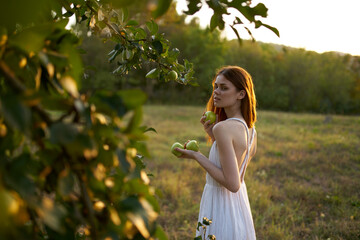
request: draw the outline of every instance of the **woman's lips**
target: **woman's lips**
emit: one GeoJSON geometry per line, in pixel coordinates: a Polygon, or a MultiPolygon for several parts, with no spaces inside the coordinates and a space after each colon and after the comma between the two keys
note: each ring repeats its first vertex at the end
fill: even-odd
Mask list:
{"type": "Polygon", "coordinates": [[[214,101],[219,101],[220,99],[218,97],[214,97],[214,101]]]}

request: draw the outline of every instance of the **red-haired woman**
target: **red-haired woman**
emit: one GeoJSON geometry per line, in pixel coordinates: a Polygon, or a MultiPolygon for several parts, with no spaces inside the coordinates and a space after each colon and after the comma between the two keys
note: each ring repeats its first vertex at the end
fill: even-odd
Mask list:
{"type": "MultiPolygon", "coordinates": [[[[254,125],[256,121],[256,102],[253,83],[250,74],[242,68],[235,66],[228,66],[220,69],[213,80],[213,93],[207,104],[207,110],[215,112],[217,116],[216,122],[212,124],[203,117],[200,120],[211,142],[213,143],[210,151],[209,158],[205,157],[202,153],[178,148],[176,150],[183,154],[179,157],[194,159],[207,171],[206,181],[200,205],[199,222],[203,222],[203,216],[212,219],[212,224],[207,227],[206,235],[215,235],[217,239],[224,240],[249,240],[256,239],[254,226],[249,203],[246,186],[244,180],[245,172],[249,162],[256,152],[257,137],[254,125]]],[[[197,236],[202,235],[202,229],[196,232],[197,236]]]]}

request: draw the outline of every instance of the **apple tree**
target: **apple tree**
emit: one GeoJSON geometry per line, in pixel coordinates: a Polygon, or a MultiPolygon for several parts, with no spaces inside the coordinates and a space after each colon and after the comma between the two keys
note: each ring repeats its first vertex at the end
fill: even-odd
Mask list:
{"type": "MultiPolygon", "coordinates": [[[[155,20],[165,13],[171,4],[171,0],[38,0],[34,1],[14,0],[3,4],[0,10],[0,206],[0,239],[166,239],[165,234],[156,223],[159,207],[142,158],[149,156],[146,146],[147,132],[156,130],[142,125],[142,108],[147,96],[139,90],[133,89],[116,91],[100,90],[92,93],[82,92],[81,80],[84,67],[81,58],[80,39],[66,27],[70,17],[75,16],[77,23],[85,22],[92,33],[114,43],[114,47],[106,60],[117,63],[113,73],[120,77],[141,67],[142,63],[151,62],[155,67],[145,76],[163,81],[176,81],[181,84],[195,84],[193,65],[184,59],[183,64],[177,60],[179,53],[159,31],[155,20]]],[[[252,23],[278,31],[254,18],[257,16],[266,17],[266,8],[262,3],[252,7],[249,1],[225,1],[213,0],[205,2],[215,11],[210,24],[212,29],[225,27],[222,17],[230,7],[235,8],[252,23]]],[[[203,3],[199,0],[190,0],[188,4],[189,9],[185,14],[193,14],[200,9],[203,3]]],[[[243,24],[237,16],[235,24],[243,24]]]]}

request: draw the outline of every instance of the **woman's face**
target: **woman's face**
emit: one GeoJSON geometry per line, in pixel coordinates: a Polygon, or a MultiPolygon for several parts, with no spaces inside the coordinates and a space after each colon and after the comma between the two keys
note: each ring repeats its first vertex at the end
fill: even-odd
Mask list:
{"type": "Polygon", "coordinates": [[[222,75],[221,74],[217,76],[217,77],[214,84],[214,95],[213,93],[215,107],[222,108],[224,108],[232,106],[238,103],[241,98],[242,100],[244,93],[244,91],[238,91],[234,84],[228,80],[222,75]]]}

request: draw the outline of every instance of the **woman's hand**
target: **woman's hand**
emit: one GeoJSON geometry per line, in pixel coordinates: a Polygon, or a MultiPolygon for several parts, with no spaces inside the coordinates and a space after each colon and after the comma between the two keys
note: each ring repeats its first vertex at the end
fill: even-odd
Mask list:
{"type": "Polygon", "coordinates": [[[197,152],[190,150],[178,148],[176,148],[174,149],[182,154],[183,155],[181,155],[177,158],[182,158],[195,159],[196,161],[196,155],[198,154],[202,154],[199,152],[197,152]]]}
{"type": "Polygon", "coordinates": [[[215,139],[214,135],[212,131],[212,130],[215,124],[218,123],[218,115],[216,115],[216,119],[214,123],[212,124],[211,125],[210,120],[206,121],[205,122],[206,116],[204,114],[203,115],[200,120],[200,123],[203,124],[204,129],[205,131],[209,136],[212,140],[213,142],[215,139]]]}

